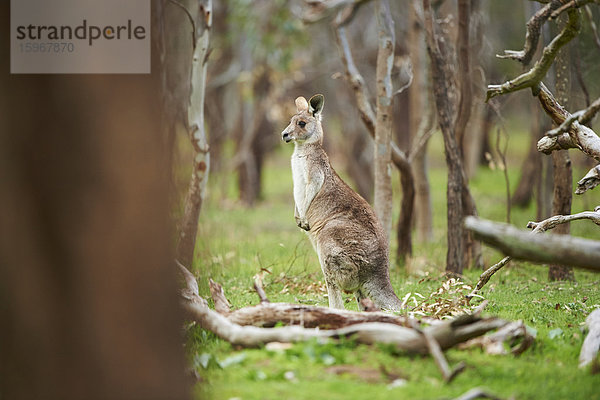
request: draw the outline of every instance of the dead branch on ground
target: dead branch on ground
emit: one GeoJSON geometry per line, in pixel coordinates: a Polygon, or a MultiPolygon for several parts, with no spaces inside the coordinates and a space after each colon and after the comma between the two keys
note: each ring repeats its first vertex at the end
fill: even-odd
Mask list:
{"type": "Polygon", "coordinates": [[[458,346],[461,350],[474,347],[478,347],[484,350],[487,354],[502,355],[507,354],[504,344],[509,343],[511,353],[515,355],[521,354],[532,345],[535,338],[535,335],[529,333],[523,321],[521,320],[509,323],[492,334],[472,339],[458,346]],[[514,344],[520,340],[520,343],[514,344]]]}
{"type": "Polygon", "coordinates": [[[600,242],[592,240],[556,234],[542,235],[533,235],[529,232],[515,228],[511,225],[489,221],[472,217],[466,217],[464,223],[466,228],[474,233],[477,238],[501,251],[512,258],[539,263],[554,263],[597,271],[600,271],[600,242]]]}
{"type": "MultiPolygon", "coordinates": [[[[558,225],[576,220],[588,219],[600,226],[600,206],[597,206],[594,211],[588,211],[570,215],[556,215],[539,222],[529,221],[526,227],[533,230],[529,233],[542,233],[555,227],[558,225]]],[[[469,299],[477,295],[477,294],[494,274],[504,267],[513,258],[510,256],[506,256],[500,261],[490,267],[482,273],[477,284],[471,293],[466,297],[469,299]]],[[[467,225],[465,220],[465,226],[469,229],[467,225]]]]}
{"type": "MultiPolygon", "coordinates": [[[[244,308],[224,315],[210,309],[207,302],[199,295],[197,283],[190,272],[179,263],[179,268],[184,277],[187,286],[182,291],[182,305],[190,319],[194,320],[204,329],[210,330],[223,340],[245,347],[258,347],[272,342],[289,343],[305,341],[316,338],[327,340],[335,340],[341,338],[350,338],[365,344],[381,343],[394,345],[400,350],[409,353],[428,354],[434,342],[438,344],[440,352],[461,343],[507,325],[506,321],[494,317],[481,318],[479,309],[473,314],[460,316],[455,319],[416,329],[388,322],[364,322],[379,318],[388,318],[392,319],[403,318],[381,313],[364,313],[296,305],[308,316],[314,312],[327,310],[327,317],[316,324],[317,328],[306,328],[306,322],[310,318],[303,318],[303,325],[266,328],[249,325],[244,325],[234,322],[236,314],[254,308],[273,309],[281,307],[295,306],[264,302],[257,306],[244,308]],[[322,329],[325,323],[331,325],[333,314],[340,320],[346,320],[348,316],[359,322],[333,329],[322,329]]],[[[224,295],[223,289],[216,286],[212,294],[218,297],[224,295]]],[[[456,370],[445,375],[446,379],[450,379],[456,370]]],[[[410,320],[410,326],[418,326],[416,320],[410,320]]]]}

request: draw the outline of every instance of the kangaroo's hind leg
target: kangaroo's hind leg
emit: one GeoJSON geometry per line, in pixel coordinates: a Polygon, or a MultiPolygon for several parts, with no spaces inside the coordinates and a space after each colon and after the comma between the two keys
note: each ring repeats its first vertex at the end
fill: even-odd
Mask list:
{"type": "Polygon", "coordinates": [[[327,278],[325,279],[328,293],[329,305],[330,308],[339,309],[345,309],[341,292],[341,291],[335,282],[331,282],[327,278]]]}

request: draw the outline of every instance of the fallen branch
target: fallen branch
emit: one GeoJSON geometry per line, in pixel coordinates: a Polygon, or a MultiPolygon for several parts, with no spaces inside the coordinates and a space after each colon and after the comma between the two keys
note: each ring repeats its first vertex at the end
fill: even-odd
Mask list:
{"type": "Polygon", "coordinates": [[[263,288],[262,275],[258,274],[254,276],[254,288],[257,293],[259,297],[260,301],[261,304],[268,303],[270,303],[263,288]]]}
{"type": "Polygon", "coordinates": [[[466,229],[472,231],[477,238],[501,251],[505,254],[514,258],[539,263],[548,263],[559,264],[598,271],[600,271],[600,241],[578,238],[567,235],[532,235],[526,231],[518,229],[510,225],[488,221],[471,217],[466,217],[464,223],[466,229]]]}
{"type": "Polygon", "coordinates": [[[502,259],[502,260],[485,270],[481,275],[478,282],[473,290],[470,294],[466,296],[468,300],[469,299],[476,296],[478,292],[482,289],[492,276],[506,265],[511,259],[511,257],[507,256],[502,259]]]}
{"type": "Polygon", "coordinates": [[[231,306],[225,295],[224,291],[221,285],[215,282],[211,279],[209,279],[209,287],[216,311],[221,314],[228,315],[231,311],[231,306]]]}
{"type": "MultiPolygon", "coordinates": [[[[360,323],[337,329],[327,330],[316,328],[307,328],[300,326],[289,326],[274,328],[264,328],[253,326],[242,326],[231,321],[228,317],[210,309],[207,303],[198,293],[197,284],[188,270],[179,263],[179,268],[188,286],[182,290],[182,305],[190,319],[194,320],[204,329],[210,330],[222,339],[236,345],[247,347],[257,347],[272,342],[288,343],[305,341],[316,338],[334,340],[340,338],[351,338],[360,343],[370,344],[381,343],[394,345],[400,350],[410,353],[428,354],[429,350],[425,337],[414,329],[389,323],[376,322],[360,323]]],[[[482,318],[478,315],[463,315],[452,320],[443,322],[423,329],[426,334],[434,338],[443,350],[506,325],[506,321],[496,318],[482,318]]],[[[376,313],[356,313],[364,316],[371,317],[376,313]]],[[[271,307],[272,303],[263,303],[261,307],[271,307]]],[[[331,313],[339,312],[339,310],[331,310],[331,313]]],[[[340,313],[350,313],[348,310],[340,313]]],[[[229,316],[235,315],[234,311],[229,316]]],[[[214,291],[218,293],[223,291],[214,291]]]]}
{"type": "MultiPolygon", "coordinates": [[[[527,228],[532,229],[531,233],[542,233],[555,227],[561,224],[576,220],[585,219],[591,219],[595,224],[600,225],[600,206],[597,206],[593,212],[585,212],[569,215],[558,215],[539,222],[528,221],[527,228]]],[[[500,261],[490,267],[482,273],[477,284],[471,293],[467,295],[467,299],[477,296],[477,294],[495,273],[504,267],[513,257],[507,256],[500,261]]]]}
{"type": "Polygon", "coordinates": [[[451,369],[450,368],[446,359],[443,354],[443,353],[439,344],[431,334],[421,329],[416,325],[412,327],[423,336],[427,344],[428,349],[430,354],[433,358],[441,372],[445,382],[448,383],[452,381],[459,373],[463,371],[466,366],[464,362],[459,363],[455,368],[451,369]]]}
{"type": "Polygon", "coordinates": [[[579,358],[579,367],[582,368],[591,363],[596,357],[600,348],[600,309],[596,309],[590,313],[586,319],[586,324],[589,331],[582,346],[579,358]]]}
{"type": "MultiPolygon", "coordinates": [[[[411,353],[425,354],[429,352],[426,341],[423,336],[413,329],[387,323],[374,322],[354,324],[343,328],[328,330],[316,328],[306,328],[299,326],[288,326],[273,328],[262,328],[254,326],[242,326],[233,322],[227,317],[212,310],[197,295],[198,300],[192,301],[185,296],[183,306],[190,318],[195,321],[204,329],[210,330],[222,339],[236,345],[247,347],[258,347],[271,342],[278,342],[289,343],[305,341],[316,338],[327,339],[350,338],[360,343],[369,344],[379,343],[395,345],[399,350],[411,353]]],[[[459,343],[484,334],[491,330],[497,329],[505,325],[506,321],[496,318],[458,318],[451,321],[446,321],[424,329],[433,336],[443,350],[453,347],[459,343]]],[[[368,316],[374,313],[363,313],[368,316]]]]}
{"type": "Polygon", "coordinates": [[[504,344],[509,343],[511,353],[515,355],[521,354],[534,343],[535,336],[529,333],[522,320],[509,323],[492,334],[472,339],[460,345],[459,348],[464,349],[478,347],[484,350],[487,354],[500,355],[508,354],[504,344]],[[519,339],[522,339],[519,344],[513,347],[513,343],[519,339]]]}

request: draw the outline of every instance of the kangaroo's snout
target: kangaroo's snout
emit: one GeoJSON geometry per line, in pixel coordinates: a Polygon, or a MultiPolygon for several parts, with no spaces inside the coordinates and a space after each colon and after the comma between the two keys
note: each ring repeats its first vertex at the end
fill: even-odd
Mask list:
{"type": "Polygon", "coordinates": [[[292,142],[290,141],[294,140],[294,136],[292,135],[293,129],[293,127],[291,128],[290,129],[291,125],[288,125],[288,127],[286,127],[282,133],[282,139],[287,143],[292,142]]]}

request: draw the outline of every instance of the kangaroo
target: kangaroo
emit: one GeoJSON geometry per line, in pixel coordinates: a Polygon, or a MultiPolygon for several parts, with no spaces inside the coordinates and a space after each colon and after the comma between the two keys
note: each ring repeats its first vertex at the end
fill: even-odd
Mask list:
{"type": "Polygon", "coordinates": [[[365,306],[361,300],[369,297],[380,309],[396,311],[401,310],[401,302],[395,294],[389,279],[389,251],[386,236],[378,219],[367,201],[355,192],[341,179],[333,168],[322,146],[323,136],[321,121],[324,99],[324,95],[316,94],[308,101],[303,97],[298,97],[295,101],[297,112],[291,119],[290,123],[282,133],[282,139],[287,143],[294,142],[295,148],[291,158],[295,207],[295,218],[297,225],[307,233],[318,256],[325,279],[330,308],[344,309],[341,292],[354,293],[361,310],[365,311],[365,306]]]}

